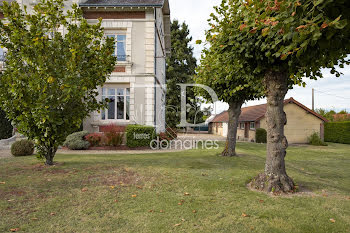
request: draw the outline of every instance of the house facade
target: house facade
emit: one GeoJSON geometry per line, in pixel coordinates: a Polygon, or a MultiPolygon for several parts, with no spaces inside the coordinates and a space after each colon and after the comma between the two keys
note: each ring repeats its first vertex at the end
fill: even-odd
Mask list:
{"type": "MultiPolygon", "coordinates": [[[[320,135],[321,139],[324,139],[324,124],[328,120],[300,103],[294,99],[291,98],[284,101],[284,108],[287,118],[287,123],[285,126],[285,135],[289,143],[293,144],[300,143],[307,143],[309,136],[316,132],[320,135]]],[[[262,128],[267,129],[266,118],[266,109],[267,105],[265,104],[243,108],[239,121],[237,132],[237,140],[255,142],[255,133],[257,128],[262,128]]],[[[210,133],[227,137],[228,125],[228,113],[225,111],[214,118],[210,124],[209,129],[210,133]]]]}
{"type": "MultiPolygon", "coordinates": [[[[70,9],[72,4],[76,2],[83,11],[84,17],[92,24],[97,23],[99,18],[102,18],[102,26],[105,30],[105,36],[115,38],[115,56],[117,56],[117,65],[104,86],[98,88],[99,94],[98,98],[101,99],[109,98],[111,101],[108,107],[100,112],[93,112],[84,122],[83,126],[85,131],[96,132],[102,131],[104,126],[111,124],[115,124],[121,126],[125,126],[129,124],[138,124],[152,126],[156,128],[157,132],[161,132],[165,130],[166,67],[166,57],[170,52],[171,41],[170,38],[170,10],[168,0],[72,0],[66,2],[66,9],[70,9]]],[[[36,4],[36,0],[17,0],[18,3],[27,5],[29,10],[36,4]]],[[[3,57],[4,51],[0,50],[0,58],[3,57]]],[[[15,0],[7,0],[7,2],[11,2],[15,0]]]]}

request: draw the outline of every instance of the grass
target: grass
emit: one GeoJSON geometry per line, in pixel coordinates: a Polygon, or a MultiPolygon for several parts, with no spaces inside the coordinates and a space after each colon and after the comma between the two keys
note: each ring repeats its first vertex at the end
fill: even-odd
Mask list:
{"type": "Polygon", "coordinates": [[[55,159],[60,165],[50,168],[45,168],[33,157],[12,158],[0,160],[0,182],[6,182],[0,185],[0,232],[8,232],[12,228],[18,228],[23,232],[294,232],[350,232],[350,145],[331,144],[327,147],[304,146],[300,147],[289,147],[286,159],[288,173],[300,187],[304,187],[311,192],[290,197],[276,197],[248,190],[245,185],[264,168],[265,154],[265,145],[238,143],[238,151],[241,157],[225,158],[217,156],[221,150],[200,150],[172,153],[137,155],[57,155],[55,159]]]}

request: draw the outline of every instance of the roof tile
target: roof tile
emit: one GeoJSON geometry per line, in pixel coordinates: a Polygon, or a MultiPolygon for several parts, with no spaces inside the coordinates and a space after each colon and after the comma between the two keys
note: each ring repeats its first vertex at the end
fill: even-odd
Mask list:
{"type": "MultiPolygon", "coordinates": [[[[253,122],[257,121],[263,117],[265,116],[266,112],[267,104],[261,104],[263,105],[259,105],[242,108],[242,111],[239,120],[241,122],[253,122]]],[[[307,111],[313,115],[326,122],[329,121],[323,117],[292,98],[285,100],[284,103],[285,104],[293,103],[307,111]]],[[[216,116],[211,122],[228,122],[229,117],[227,111],[224,112],[216,116]]]]}

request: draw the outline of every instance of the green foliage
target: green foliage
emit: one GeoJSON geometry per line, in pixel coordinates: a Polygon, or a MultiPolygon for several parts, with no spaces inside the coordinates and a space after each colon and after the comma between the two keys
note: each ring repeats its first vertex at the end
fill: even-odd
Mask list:
{"type": "Polygon", "coordinates": [[[102,137],[102,139],[105,145],[110,146],[114,146],[114,147],[122,145],[122,144],[124,140],[124,134],[123,132],[119,132],[121,131],[121,127],[115,124],[111,124],[104,127],[103,139],[102,137]]]}
{"type": "Polygon", "coordinates": [[[325,109],[320,108],[322,109],[316,109],[316,112],[322,116],[324,117],[331,122],[339,122],[350,121],[350,117],[349,113],[345,110],[343,110],[339,112],[338,113],[333,110],[329,110],[329,111],[325,109]]]}
{"type": "MultiPolygon", "coordinates": [[[[187,24],[183,23],[181,26],[178,21],[174,20],[171,25],[171,55],[166,59],[167,65],[166,75],[167,79],[166,118],[167,127],[175,128],[180,122],[181,100],[181,87],[177,84],[182,84],[193,83],[193,75],[195,74],[196,60],[193,54],[193,47],[189,45],[192,40],[187,24]]],[[[187,121],[193,123],[199,123],[203,122],[202,118],[203,114],[200,110],[200,103],[193,92],[192,88],[187,88],[187,121]]]]}
{"type": "Polygon", "coordinates": [[[5,112],[0,109],[0,140],[3,139],[7,139],[11,137],[12,136],[13,128],[10,121],[7,118],[5,112]]]}
{"type": "Polygon", "coordinates": [[[310,145],[319,146],[328,146],[328,144],[321,140],[321,139],[318,133],[314,132],[313,134],[308,137],[308,142],[310,145]]]}
{"type": "MultiPolygon", "coordinates": [[[[207,33],[207,44],[211,46],[203,50],[200,66],[197,69],[198,74],[195,78],[196,83],[206,85],[213,89],[218,96],[219,100],[229,103],[243,103],[248,100],[260,99],[264,94],[261,81],[256,79],[253,74],[247,74],[240,72],[239,65],[240,67],[239,61],[234,59],[230,50],[222,50],[223,45],[220,41],[211,39],[218,36],[216,32],[214,33],[209,30],[207,33]]],[[[209,103],[211,100],[211,95],[201,88],[196,88],[197,93],[204,97],[209,103]]],[[[219,34],[223,37],[227,37],[227,35],[219,34]]]]}
{"type": "Polygon", "coordinates": [[[89,142],[85,140],[86,137],[89,133],[86,131],[81,131],[79,132],[78,132],[68,135],[63,145],[71,150],[85,150],[89,148],[90,144],[89,142]]]}
{"type": "Polygon", "coordinates": [[[11,154],[14,156],[26,156],[33,155],[34,151],[34,145],[33,141],[29,140],[22,140],[20,141],[14,142],[11,146],[11,154]]]}
{"type": "Polygon", "coordinates": [[[346,122],[331,122],[325,123],[325,141],[328,142],[332,142],[346,144],[350,144],[350,121],[346,122]]]}
{"type": "Polygon", "coordinates": [[[151,142],[156,136],[155,130],[154,127],[149,126],[133,125],[128,125],[126,129],[127,139],[127,146],[131,148],[144,147],[149,147],[151,142]]]}
{"type": "Polygon", "coordinates": [[[267,143],[267,132],[266,130],[262,128],[258,128],[257,130],[256,128],[256,143],[267,143]]]}
{"type": "Polygon", "coordinates": [[[64,0],[41,0],[34,6],[31,15],[15,1],[9,5],[5,0],[0,8],[6,19],[0,22],[0,45],[7,49],[6,62],[6,68],[1,76],[0,91],[0,99],[2,107],[10,120],[14,122],[19,131],[30,139],[34,140],[40,157],[53,158],[55,152],[69,134],[76,131],[80,126],[84,118],[94,111],[106,106],[95,99],[98,95],[97,87],[103,85],[114,68],[116,59],[113,55],[114,47],[113,39],[104,40],[104,31],[101,25],[101,20],[95,25],[88,24],[77,5],[73,3],[72,10],[64,14],[64,0]],[[62,32],[61,28],[64,28],[64,35],[62,32]]]}
{"type": "Polygon", "coordinates": [[[324,0],[316,1],[312,0],[298,1],[293,0],[273,1],[250,0],[246,1],[238,0],[223,0],[221,5],[215,8],[216,12],[211,15],[211,28],[207,34],[213,36],[209,40],[213,43],[220,45],[217,49],[225,53],[229,52],[232,63],[233,62],[241,75],[252,74],[257,78],[263,78],[268,72],[276,71],[288,74],[290,81],[300,85],[306,85],[301,78],[306,77],[313,79],[322,78],[321,68],[330,68],[332,73],[340,77],[340,73],[336,71],[336,65],[342,67],[350,62],[346,57],[350,50],[349,40],[350,36],[349,12],[350,8],[350,2],[345,0],[324,0]]]}
{"type": "Polygon", "coordinates": [[[334,115],[337,113],[333,110],[331,110],[329,111],[325,109],[319,108],[321,109],[317,109],[314,111],[327,119],[327,120],[332,121],[334,120],[334,115]]]}
{"type": "Polygon", "coordinates": [[[93,134],[89,134],[84,138],[91,144],[89,145],[93,147],[97,146],[100,146],[102,143],[103,135],[99,133],[91,133],[93,134]]]}

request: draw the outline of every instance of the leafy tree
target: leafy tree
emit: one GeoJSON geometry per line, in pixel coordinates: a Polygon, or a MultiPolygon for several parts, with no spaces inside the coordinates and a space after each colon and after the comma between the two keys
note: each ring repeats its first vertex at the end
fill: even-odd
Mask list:
{"type": "MultiPolygon", "coordinates": [[[[198,68],[198,74],[196,77],[196,82],[210,87],[215,91],[218,96],[219,100],[229,103],[228,116],[229,114],[227,141],[222,156],[236,156],[236,141],[238,124],[242,106],[245,101],[257,99],[263,96],[263,91],[260,80],[256,80],[253,75],[249,74],[239,73],[236,66],[240,65],[236,61],[232,60],[232,56],[230,50],[223,50],[223,45],[217,37],[226,37],[229,35],[219,33],[215,30],[209,30],[206,34],[206,38],[209,48],[204,49],[203,52],[200,66],[198,68]]],[[[210,97],[206,91],[198,88],[198,92],[207,99],[210,100],[210,97]]]]}
{"type": "Polygon", "coordinates": [[[330,121],[334,121],[334,115],[337,113],[333,110],[328,111],[325,109],[319,108],[321,109],[317,109],[315,110],[316,112],[317,113],[324,117],[328,120],[330,121]]]}
{"type": "Polygon", "coordinates": [[[349,113],[345,110],[341,110],[341,111],[337,113],[339,114],[347,114],[349,113]]]}
{"type": "Polygon", "coordinates": [[[66,137],[80,127],[83,120],[90,112],[103,108],[104,104],[97,100],[97,87],[104,84],[109,74],[113,71],[117,59],[113,56],[114,42],[110,39],[104,40],[104,31],[101,27],[101,20],[95,25],[89,25],[82,16],[82,12],[75,3],[70,11],[63,13],[64,0],[41,0],[34,8],[31,14],[21,8],[18,3],[14,2],[10,5],[4,1],[1,10],[7,20],[0,22],[0,45],[7,49],[6,68],[3,72],[0,83],[0,99],[3,109],[10,120],[14,121],[20,133],[35,141],[39,157],[46,158],[46,165],[53,165],[53,159],[59,145],[63,143],[66,137]]]}
{"type": "Polygon", "coordinates": [[[286,149],[289,145],[283,131],[286,123],[286,116],[283,110],[283,102],[291,81],[300,85],[306,85],[303,81],[304,76],[313,79],[322,78],[322,68],[329,68],[337,76],[342,75],[336,69],[337,65],[344,68],[344,64],[349,64],[347,58],[350,48],[350,25],[346,23],[350,17],[350,2],[346,0],[306,0],[302,1],[288,0],[269,0],[265,1],[257,0],[223,0],[222,4],[216,8],[216,13],[212,15],[212,30],[228,36],[219,38],[223,50],[229,50],[232,55],[232,60],[238,61],[236,68],[243,73],[252,73],[256,79],[262,79],[266,90],[267,102],[267,156],[265,168],[265,172],[256,177],[251,183],[251,187],[270,192],[288,192],[294,190],[294,181],[286,174],[285,163],[286,149]]]}
{"type": "MultiPolygon", "coordinates": [[[[174,20],[171,25],[171,55],[166,59],[167,65],[166,75],[167,79],[166,118],[167,127],[175,128],[180,122],[181,98],[181,87],[177,84],[193,83],[193,75],[195,74],[196,60],[193,55],[193,48],[188,44],[192,41],[192,37],[189,36],[190,32],[186,23],[179,24],[178,20],[174,20]]],[[[196,98],[192,89],[187,88],[187,110],[188,112],[187,117],[189,122],[193,122],[202,117],[197,115],[202,113],[197,109],[200,108],[198,98],[196,98]]]]}

